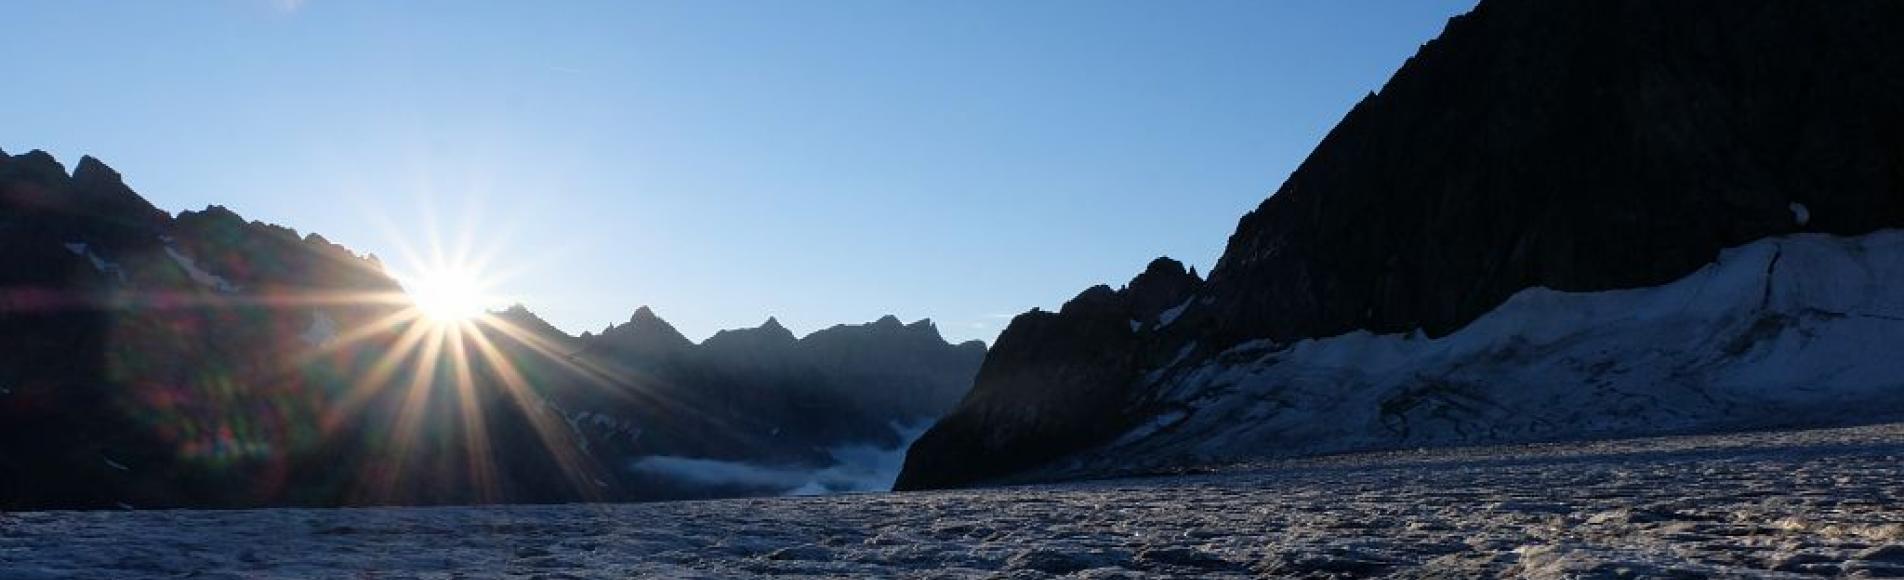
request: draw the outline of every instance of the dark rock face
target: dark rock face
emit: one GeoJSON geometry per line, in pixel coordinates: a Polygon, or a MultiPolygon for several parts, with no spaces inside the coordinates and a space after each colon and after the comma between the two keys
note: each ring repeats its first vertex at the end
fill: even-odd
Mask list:
{"type": "Polygon", "coordinates": [[[950,411],[971,387],[972,379],[985,355],[985,345],[977,340],[949,346],[930,319],[903,324],[895,317],[887,316],[875,322],[861,325],[839,325],[815,332],[800,340],[795,350],[796,356],[810,364],[831,384],[838,385],[839,392],[907,422],[916,422],[938,418],[950,411]]]}
{"type": "MultiPolygon", "coordinates": [[[[928,320],[907,325],[890,316],[865,325],[839,325],[799,339],[773,318],[757,328],[722,331],[698,345],[684,338],[645,306],[627,323],[578,340],[581,358],[619,378],[616,389],[572,388],[561,399],[567,409],[626,419],[645,426],[643,435],[635,440],[609,436],[590,441],[597,454],[634,458],[659,456],[703,458],[796,468],[825,468],[833,459],[828,448],[850,443],[887,447],[904,444],[894,426],[919,424],[943,415],[968,391],[986,348],[982,343],[948,344],[928,320]]],[[[558,377],[544,382],[575,382],[558,377]]]]}
{"type": "Polygon", "coordinates": [[[980,368],[976,384],[987,385],[983,392],[975,389],[956,408],[916,442],[898,484],[902,488],[917,487],[917,482],[1002,475],[1046,461],[1045,448],[1075,449],[1129,428],[1124,411],[1128,378],[1157,354],[1139,335],[1139,329],[1156,326],[1159,315],[1188,301],[1202,282],[1175,260],[1159,259],[1122,290],[1097,285],[1064,304],[1059,313],[1033,311],[1014,318],[980,368]],[[966,463],[914,461],[920,449],[956,448],[976,454],[966,463]],[[1055,383],[1076,387],[1062,390],[1047,388],[1055,383]]]}
{"type": "Polygon", "coordinates": [[[1713,261],[1719,250],[1769,236],[1805,231],[1852,235],[1904,224],[1904,109],[1893,104],[1904,95],[1904,37],[1889,30],[1904,19],[1904,4],[1879,0],[1730,2],[1721,0],[1485,0],[1407,62],[1380,92],[1358,104],[1274,195],[1242,219],[1211,276],[1173,327],[1136,337],[1113,336],[1100,311],[1136,301],[1088,291],[1081,299],[1112,305],[1021,316],[1002,336],[965,403],[911,449],[900,488],[958,486],[1055,459],[1116,433],[1141,394],[1124,392],[1138,375],[1170,364],[1143,362],[1185,348],[1193,361],[1251,339],[1286,341],[1355,331],[1451,333],[1529,286],[1582,291],[1658,285],[1713,261]],[[1006,417],[992,401],[1003,396],[1027,404],[1006,417]],[[1011,449],[1012,462],[993,462],[1000,449],[1011,449]],[[1080,342],[1055,346],[1029,337],[1080,342]],[[1078,405],[1105,409],[1080,417],[1078,405]]]}
{"type": "Polygon", "coordinates": [[[983,344],[948,345],[928,322],[841,326],[798,340],[776,321],[694,344],[648,308],[598,336],[570,337],[519,305],[491,314],[450,342],[410,315],[399,285],[374,261],[313,235],[246,219],[218,205],[170,216],[139,197],[105,164],[86,157],[70,176],[53,157],[38,151],[0,158],[0,354],[0,509],[397,504],[657,499],[771,493],[783,490],[657,481],[629,470],[629,462],[655,455],[738,461],[780,467],[825,467],[832,446],[902,444],[892,425],[936,418],[964,395],[984,354],[983,344]]]}
{"type": "Polygon", "coordinates": [[[601,347],[626,354],[653,357],[664,357],[689,350],[695,345],[670,324],[660,318],[646,305],[636,310],[627,323],[605,329],[595,342],[601,347]]]}

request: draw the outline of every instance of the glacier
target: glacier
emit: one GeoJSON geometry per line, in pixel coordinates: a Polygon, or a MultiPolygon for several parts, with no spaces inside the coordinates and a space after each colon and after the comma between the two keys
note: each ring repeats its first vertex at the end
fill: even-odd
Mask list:
{"type": "Polygon", "coordinates": [[[1897,485],[1897,461],[1904,456],[1904,424],[1850,428],[1377,453],[1282,461],[1200,474],[950,491],[621,504],[399,508],[41,512],[0,513],[0,577],[15,579],[242,578],[262,580],[316,578],[945,578],[1518,578],[1893,577],[1904,574],[1904,489],[1897,485]]]}
{"type": "Polygon", "coordinates": [[[1832,424],[1894,418],[1904,407],[1904,364],[1895,345],[1904,344],[1904,231],[1887,230],[1856,237],[1804,234],[1769,238],[1724,251],[1716,262],[1674,282],[1649,288],[1577,293],[1540,288],[1526,289],[1471,324],[1444,337],[1360,332],[1283,344],[1266,341],[1244,343],[1201,361],[1167,365],[1142,377],[1144,420],[1121,437],[1030,474],[1036,480],[1169,469],[1253,459],[1368,450],[1577,439],[1832,424]]]}

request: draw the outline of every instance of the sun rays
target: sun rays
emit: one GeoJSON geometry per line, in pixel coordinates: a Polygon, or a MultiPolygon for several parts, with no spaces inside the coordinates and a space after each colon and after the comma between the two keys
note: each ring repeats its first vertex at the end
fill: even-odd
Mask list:
{"type": "Polygon", "coordinates": [[[547,401],[523,367],[527,363],[568,369],[571,374],[604,383],[600,369],[583,368],[560,342],[527,330],[490,312],[504,301],[494,291],[502,280],[491,273],[486,255],[471,250],[467,232],[448,248],[433,236],[422,253],[407,245],[400,248],[407,263],[399,267],[384,265],[385,274],[400,283],[401,292],[353,295],[341,301],[318,298],[283,301],[307,307],[364,306],[375,312],[296,357],[299,365],[346,353],[369,362],[353,373],[344,391],[333,398],[321,421],[322,431],[335,437],[378,433],[382,459],[360,476],[362,499],[372,502],[394,501],[413,491],[411,484],[437,470],[451,468],[473,502],[497,501],[507,496],[493,429],[499,415],[520,417],[537,445],[580,499],[597,499],[603,482],[573,439],[580,436],[547,401]],[[456,449],[454,456],[444,457],[445,448],[456,449]]]}
{"type": "Polygon", "coordinates": [[[403,281],[405,290],[418,314],[424,319],[437,325],[454,326],[480,317],[493,305],[484,282],[476,273],[465,269],[444,268],[426,271],[408,280],[403,281]]]}

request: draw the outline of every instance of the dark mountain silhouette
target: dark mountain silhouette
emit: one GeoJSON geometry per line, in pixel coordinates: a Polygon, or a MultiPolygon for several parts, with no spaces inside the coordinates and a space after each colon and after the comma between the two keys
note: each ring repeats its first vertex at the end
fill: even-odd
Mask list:
{"type": "Polygon", "coordinates": [[[908,489],[955,486],[1021,472],[1103,443],[1159,413],[1148,379],[1209,363],[1230,348],[1260,339],[1280,344],[1359,331],[1448,336],[1526,288],[1591,291],[1661,285],[1713,262],[1721,250],[1772,236],[1809,232],[1856,235],[1904,225],[1904,133],[1904,39],[1891,29],[1904,19],[1904,4],[1879,0],[1806,1],[1485,0],[1404,64],[1384,88],[1357,104],[1272,197],[1242,219],[1206,283],[1161,260],[1123,290],[1092,287],[1054,313],[1035,311],[1016,317],[987,357],[973,390],[957,409],[912,447],[899,486],[908,489]]]}
{"type": "Polygon", "coordinates": [[[410,316],[399,286],[373,257],[360,256],[317,235],[245,219],[221,206],[169,215],[140,198],[107,165],[86,157],[70,173],[48,154],[0,155],[0,353],[0,509],[204,506],[407,504],[657,499],[785,492],[776,486],[674,481],[628,468],[646,456],[723,460],[789,470],[827,468],[836,446],[900,446],[899,426],[926,422],[958,401],[984,354],[983,344],[947,345],[928,324],[837,327],[799,340],[773,319],[760,328],[725,332],[697,346],[647,308],[599,335],[569,336],[521,306],[504,309],[453,342],[410,316]],[[884,364],[882,355],[920,364],[884,364]]]}
{"type": "MultiPolygon", "coordinates": [[[[625,457],[682,456],[806,468],[826,467],[832,460],[830,448],[846,441],[888,448],[905,444],[895,426],[916,425],[938,418],[962,397],[986,350],[981,342],[948,345],[928,320],[904,326],[891,316],[866,325],[839,325],[798,339],[772,318],[758,328],[722,331],[698,345],[684,339],[650,309],[643,306],[629,322],[577,340],[587,361],[627,380],[610,389],[586,387],[560,398],[577,408],[619,413],[644,425],[706,423],[681,433],[651,432],[647,441],[619,440],[610,433],[592,442],[593,447],[618,449],[610,454],[625,457]],[[677,407],[695,408],[695,417],[668,419],[677,407]],[[620,401],[630,396],[655,402],[630,404],[620,401]]],[[[584,425],[582,433],[602,436],[584,425]]]]}

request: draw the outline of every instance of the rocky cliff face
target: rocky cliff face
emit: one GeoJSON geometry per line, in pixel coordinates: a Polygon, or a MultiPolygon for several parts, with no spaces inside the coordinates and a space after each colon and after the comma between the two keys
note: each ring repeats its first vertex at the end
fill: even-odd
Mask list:
{"type": "Polygon", "coordinates": [[[1111,325],[1118,312],[1139,310],[1138,299],[1106,289],[1088,290],[1058,313],[1023,314],[1001,337],[967,400],[912,448],[900,488],[950,487],[1008,474],[1105,442],[1158,412],[1150,378],[1203,363],[1232,347],[1261,338],[1280,344],[1356,331],[1452,333],[1529,287],[1587,291],[1662,285],[1713,261],[1722,249],[1777,235],[1808,231],[1855,235],[1904,223],[1904,109],[1890,104],[1904,94],[1904,38],[1888,29],[1904,19],[1904,6],[1894,2],[1485,0],[1402,66],[1382,90],[1358,103],[1276,193],[1241,220],[1220,261],[1167,328],[1111,325]]]}

